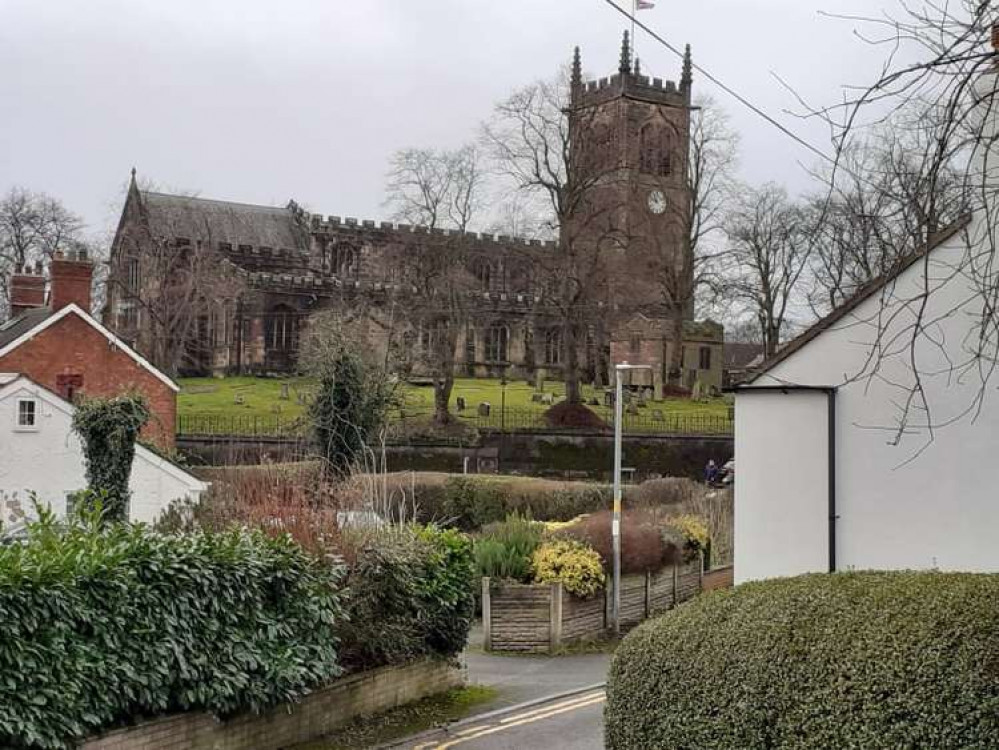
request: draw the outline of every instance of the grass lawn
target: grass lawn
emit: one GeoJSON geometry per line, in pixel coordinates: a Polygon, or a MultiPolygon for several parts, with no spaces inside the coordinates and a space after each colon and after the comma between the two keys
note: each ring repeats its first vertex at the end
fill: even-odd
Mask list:
{"type": "Polygon", "coordinates": [[[294,750],[351,750],[375,746],[431,729],[438,725],[464,718],[476,707],[495,698],[497,691],[489,687],[470,685],[371,717],[358,718],[322,740],[296,746],[294,750]]]}
{"type": "MultiPolygon", "coordinates": [[[[274,379],[246,377],[180,379],[181,390],[178,401],[178,413],[181,417],[199,415],[226,417],[230,416],[298,418],[305,409],[301,402],[307,401],[314,387],[313,382],[305,378],[274,379]],[[283,384],[287,385],[288,399],[281,398],[283,384]]],[[[503,388],[498,379],[480,379],[462,378],[456,379],[452,396],[452,411],[459,396],[464,398],[467,405],[465,416],[473,416],[479,403],[488,401],[497,413],[503,401],[503,388]]],[[[686,399],[671,399],[651,402],[649,408],[672,414],[701,414],[723,416],[727,415],[727,405],[723,398],[697,402],[686,399]]],[[[403,384],[399,387],[401,408],[407,417],[432,414],[433,405],[433,387],[403,384]]],[[[549,407],[531,400],[535,387],[522,381],[512,381],[505,388],[506,410],[542,413],[549,407]]],[[[565,386],[561,381],[546,381],[545,392],[553,394],[555,403],[564,398],[565,386]]],[[[602,392],[596,392],[591,386],[583,386],[583,395],[588,400],[596,396],[603,404],[602,392]]],[[[606,419],[611,419],[611,409],[601,406],[592,408],[606,419]]]]}

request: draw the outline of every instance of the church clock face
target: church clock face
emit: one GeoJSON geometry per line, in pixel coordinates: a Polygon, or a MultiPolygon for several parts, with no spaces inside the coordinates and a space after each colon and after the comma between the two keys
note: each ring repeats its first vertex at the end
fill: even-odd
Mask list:
{"type": "Polygon", "coordinates": [[[664,213],[667,208],[667,200],[665,194],[660,190],[657,189],[650,192],[647,199],[649,210],[654,214],[659,215],[664,213]]]}

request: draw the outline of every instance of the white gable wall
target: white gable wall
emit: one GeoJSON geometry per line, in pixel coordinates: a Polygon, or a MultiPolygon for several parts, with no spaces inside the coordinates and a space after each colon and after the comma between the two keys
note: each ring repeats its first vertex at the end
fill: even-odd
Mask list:
{"type": "MultiPolygon", "coordinates": [[[[837,569],[894,569],[938,567],[949,570],[999,571],[999,497],[993,475],[999,448],[999,379],[986,387],[986,401],[977,417],[969,413],[984,377],[974,369],[959,374],[949,371],[947,355],[955,362],[966,361],[975,344],[976,291],[952,272],[967,252],[966,242],[958,235],[931,252],[928,268],[921,262],[906,270],[889,291],[896,303],[889,303],[889,346],[876,376],[847,383],[866,368],[882,299],[876,295],[752,384],[840,385],[837,395],[837,569]],[[911,300],[926,278],[930,279],[932,293],[924,320],[933,321],[928,331],[946,351],[946,355],[924,341],[916,350],[934,424],[954,423],[937,429],[931,443],[925,415],[916,403],[900,441],[895,444],[897,426],[912,378],[907,347],[913,316],[898,300],[911,300]]],[[[813,525],[827,522],[827,508],[808,505],[809,519],[801,519],[803,498],[826,488],[826,472],[813,461],[813,446],[792,399],[749,393],[737,395],[736,570],[739,580],[801,573],[807,547],[815,547],[813,525]],[[784,473],[758,458],[771,446],[784,473]],[[750,553],[771,555],[766,562],[750,559],[750,553]]],[[[821,542],[822,553],[807,568],[825,571],[828,545],[821,542]]],[[[979,222],[969,230],[979,236],[983,229],[979,222]]]]}
{"type": "MultiPolygon", "coordinates": [[[[16,498],[25,511],[31,510],[30,492],[34,491],[39,499],[59,515],[65,515],[67,494],[87,487],[81,443],[72,430],[72,406],[45,389],[24,378],[0,388],[0,513],[5,523],[9,523],[10,503],[16,498]],[[20,430],[16,428],[17,404],[20,398],[33,398],[37,405],[38,430],[20,430]]],[[[141,446],[137,446],[130,482],[131,495],[130,520],[153,522],[173,500],[185,497],[195,498],[208,486],[141,446]]]]}

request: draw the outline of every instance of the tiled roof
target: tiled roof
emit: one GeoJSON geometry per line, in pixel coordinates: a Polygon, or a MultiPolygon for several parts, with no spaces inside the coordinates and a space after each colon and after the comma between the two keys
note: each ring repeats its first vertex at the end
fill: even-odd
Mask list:
{"type": "Polygon", "coordinates": [[[29,310],[14,318],[0,325],[0,349],[1,349],[50,317],[54,313],[47,307],[40,307],[29,310]]]}

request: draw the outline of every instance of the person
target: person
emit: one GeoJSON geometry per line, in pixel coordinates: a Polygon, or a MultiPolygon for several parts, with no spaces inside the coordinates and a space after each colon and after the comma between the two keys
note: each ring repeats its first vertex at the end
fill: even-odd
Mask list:
{"type": "Polygon", "coordinates": [[[717,483],[719,474],[717,465],[713,459],[710,459],[705,469],[705,481],[709,484],[713,484],[717,483]]]}

